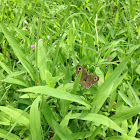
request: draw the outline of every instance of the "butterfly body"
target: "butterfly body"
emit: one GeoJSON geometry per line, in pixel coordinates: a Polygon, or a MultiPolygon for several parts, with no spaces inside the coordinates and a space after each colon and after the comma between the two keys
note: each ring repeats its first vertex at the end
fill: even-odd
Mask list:
{"type": "Polygon", "coordinates": [[[81,74],[80,84],[84,83],[82,82],[85,81],[84,87],[87,88],[89,88],[99,80],[99,77],[93,74],[89,75],[88,74],[87,72],[82,66],[78,65],[76,67],[76,74],[78,74],[82,69],[82,76],[81,74]]]}

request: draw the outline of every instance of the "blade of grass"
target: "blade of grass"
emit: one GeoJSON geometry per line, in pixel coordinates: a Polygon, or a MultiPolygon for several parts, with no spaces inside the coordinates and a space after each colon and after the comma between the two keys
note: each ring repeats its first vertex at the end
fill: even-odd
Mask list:
{"type": "MultiPolygon", "coordinates": [[[[10,133],[7,138],[7,140],[21,140],[17,135],[10,133]]],[[[0,138],[3,138],[4,139],[8,132],[6,130],[2,129],[0,129],[0,138]]]]}
{"type": "Polygon", "coordinates": [[[140,140],[138,138],[127,136],[111,136],[113,137],[108,137],[104,139],[106,140],[140,140]]]}
{"type": "Polygon", "coordinates": [[[70,92],[74,94],[75,93],[77,88],[78,88],[81,77],[82,71],[80,71],[80,72],[76,78],[74,82],[72,92],[70,92]]]}
{"type": "Polygon", "coordinates": [[[1,21],[0,23],[0,27],[5,35],[5,36],[12,48],[16,56],[17,56],[19,60],[25,68],[33,80],[34,82],[36,78],[35,72],[33,66],[23,57],[25,57],[24,54],[21,49],[19,44],[17,42],[13,37],[10,32],[9,32],[5,26],[1,21]]]}
{"type": "Polygon", "coordinates": [[[30,107],[29,105],[20,115],[16,120],[10,129],[6,136],[4,140],[7,139],[7,138],[15,127],[18,122],[23,115],[30,107]]]}
{"type": "Polygon", "coordinates": [[[101,132],[101,129],[102,125],[99,125],[93,132],[89,139],[89,140],[93,140],[95,137],[99,132],[100,130],[101,132]]]}
{"type": "Polygon", "coordinates": [[[117,123],[121,123],[121,122],[130,118],[136,115],[140,112],[140,107],[138,106],[134,106],[136,107],[133,107],[123,111],[124,112],[120,112],[115,115],[110,118],[117,123]]]}
{"type": "Polygon", "coordinates": [[[13,72],[6,66],[6,64],[0,61],[0,65],[3,69],[4,70],[9,74],[13,72]]]}
{"type": "Polygon", "coordinates": [[[24,80],[13,78],[6,78],[0,81],[2,81],[8,83],[10,83],[23,86],[26,87],[28,87],[28,83],[27,85],[26,82],[24,80]]]}
{"type": "Polygon", "coordinates": [[[131,86],[129,82],[127,82],[132,93],[135,98],[136,101],[139,106],[140,106],[140,100],[138,96],[134,90],[131,86]]]}
{"type": "Polygon", "coordinates": [[[121,128],[113,121],[107,117],[105,117],[105,116],[93,113],[76,113],[71,115],[71,119],[77,119],[91,121],[98,124],[102,124],[106,126],[119,132],[123,134],[126,134],[126,132],[121,128]]]}
{"type": "Polygon", "coordinates": [[[40,74],[41,79],[42,81],[46,80],[45,74],[46,66],[47,65],[45,59],[46,59],[45,55],[46,57],[46,52],[45,48],[43,44],[43,41],[38,41],[38,48],[39,46],[38,53],[38,67],[40,74]]]}
{"type": "Polygon", "coordinates": [[[93,103],[91,112],[93,112],[97,113],[100,109],[106,100],[109,96],[111,92],[109,92],[110,87],[111,88],[114,83],[118,78],[123,71],[127,64],[127,63],[129,60],[133,52],[131,52],[117,67],[106,81],[102,84],[97,92],[96,96],[93,103]]]}
{"type": "MultiPolygon", "coordinates": [[[[0,106],[0,110],[7,114],[8,115],[16,120],[18,120],[16,119],[20,116],[23,111],[18,109],[10,108],[4,106],[0,106]]],[[[26,116],[22,115],[18,121],[18,122],[20,125],[24,125],[25,127],[29,128],[29,120],[26,116]]]]}
{"type": "Polygon", "coordinates": [[[41,21],[44,8],[44,0],[42,0],[41,6],[41,10],[39,15],[39,19],[37,33],[36,44],[35,48],[35,52],[36,56],[35,54],[36,59],[35,63],[36,61],[36,73],[37,77],[38,85],[40,85],[40,82],[38,70],[38,64],[39,66],[38,61],[38,42],[40,34],[41,26],[41,21]]]}
{"type": "Polygon", "coordinates": [[[41,131],[41,127],[40,112],[38,108],[39,104],[39,103],[41,100],[41,96],[38,96],[34,101],[31,106],[30,113],[30,127],[31,135],[33,140],[42,140],[41,131]]]}
{"type": "Polygon", "coordinates": [[[55,97],[61,99],[63,99],[76,102],[84,105],[88,107],[90,107],[90,106],[85,99],[80,97],[80,96],[72,94],[71,94],[68,92],[67,92],[60,90],[56,89],[46,86],[34,86],[36,87],[32,87],[18,90],[18,91],[27,92],[39,93],[41,94],[50,96],[55,97]]]}
{"type": "Polygon", "coordinates": [[[55,133],[62,139],[69,140],[73,140],[73,138],[71,134],[67,131],[65,130],[67,129],[65,129],[60,125],[53,119],[52,118],[52,123],[55,130],[55,133]]]}
{"type": "Polygon", "coordinates": [[[124,94],[119,91],[118,92],[119,94],[124,101],[125,102],[131,107],[133,107],[133,105],[130,99],[124,94]]]}
{"type": "Polygon", "coordinates": [[[138,123],[138,117],[131,129],[128,135],[134,137],[135,137],[135,136],[137,132],[138,126],[137,127],[138,123]]]}

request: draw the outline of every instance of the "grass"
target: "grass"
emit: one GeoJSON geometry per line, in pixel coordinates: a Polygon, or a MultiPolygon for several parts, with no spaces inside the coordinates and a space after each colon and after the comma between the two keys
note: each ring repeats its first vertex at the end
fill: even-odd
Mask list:
{"type": "Polygon", "coordinates": [[[140,125],[139,121],[140,105],[140,56],[139,58],[140,50],[140,17],[139,10],[140,4],[138,0],[120,1],[105,1],[101,0],[89,1],[61,1],[63,0],[55,1],[2,1],[0,9],[1,13],[0,30],[0,118],[0,139],[17,140],[21,139],[30,140],[45,140],[54,139],[52,140],[66,139],[70,140],[85,139],[91,140],[96,139],[116,140],[117,139],[128,140],[140,138],[140,125]],[[90,73],[94,73],[99,76],[100,80],[89,89],[84,89],[83,85],[79,85],[81,73],[75,78],[75,69],[78,64],[83,66],[90,73]],[[35,45],[35,49],[30,48],[31,45],[35,45]]]}

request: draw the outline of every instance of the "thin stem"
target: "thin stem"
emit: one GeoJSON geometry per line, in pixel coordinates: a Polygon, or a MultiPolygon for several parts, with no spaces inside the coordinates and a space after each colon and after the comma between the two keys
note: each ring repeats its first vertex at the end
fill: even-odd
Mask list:
{"type": "Polygon", "coordinates": [[[36,72],[38,85],[40,85],[39,75],[38,70],[38,42],[40,34],[41,24],[42,15],[44,7],[44,0],[42,0],[41,10],[39,20],[37,34],[36,45],[35,49],[36,63],[36,72]]]}

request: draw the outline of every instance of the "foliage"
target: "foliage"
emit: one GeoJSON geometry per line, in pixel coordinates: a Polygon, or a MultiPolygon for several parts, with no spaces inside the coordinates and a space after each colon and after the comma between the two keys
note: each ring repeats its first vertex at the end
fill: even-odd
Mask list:
{"type": "Polygon", "coordinates": [[[11,140],[23,139],[27,140],[34,139],[32,140],[51,139],[55,140],[64,139],[74,140],[81,139],[90,139],[88,140],[99,139],[113,140],[120,139],[136,139],[140,138],[140,125],[139,121],[140,105],[140,85],[139,87],[140,79],[140,28],[139,1],[135,0],[113,1],[96,0],[92,1],[87,0],[67,1],[59,0],[55,1],[2,1],[0,9],[1,14],[0,29],[0,108],[0,138],[11,140]],[[99,76],[100,80],[89,89],[85,89],[79,84],[81,73],[75,78],[75,68],[77,64],[82,65],[90,73],[94,73],[99,76]]]}

